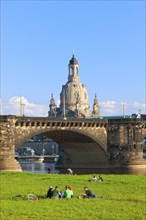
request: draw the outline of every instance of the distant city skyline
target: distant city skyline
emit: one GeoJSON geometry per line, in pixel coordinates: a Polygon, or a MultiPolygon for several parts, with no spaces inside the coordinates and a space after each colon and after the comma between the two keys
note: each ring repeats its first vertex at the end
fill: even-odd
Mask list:
{"type": "Polygon", "coordinates": [[[47,116],[52,92],[57,105],[59,105],[60,93],[63,85],[67,82],[68,72],[68,63],[72,56],[73,49],[80,66],[80,76],[81,82],[85,83],[89,96],[90,107],[91,111],[95,94],[96,92],[100,107],[101,116],[112,115],[130,115],[139,111],[146,115],[146,84],[145,61],[145,1],[52,1],[1,1],[1,95],[0,99],[1,109],[1,114],[9,114],[20,115],[20,96],[22,100],[24,114],[27,116],[47,116]]]}

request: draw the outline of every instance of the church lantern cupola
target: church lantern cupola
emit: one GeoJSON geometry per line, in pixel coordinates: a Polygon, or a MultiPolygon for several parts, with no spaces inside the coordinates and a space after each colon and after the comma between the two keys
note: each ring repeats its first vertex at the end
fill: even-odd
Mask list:
{"type": "Polygon", "coordinates": [[[74,55],[73,53],[71,60],[69,61],[68,68],[68,80],[71,81],[79,81],[79,64],[77,60],[74,56],[74,55]]]}

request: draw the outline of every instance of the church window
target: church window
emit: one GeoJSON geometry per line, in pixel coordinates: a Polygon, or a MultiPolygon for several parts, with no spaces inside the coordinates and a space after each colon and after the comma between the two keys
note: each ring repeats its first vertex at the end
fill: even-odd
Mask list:
{"type": "Polygon", "coordinates": [[[69,70],[70,75],[73,75],[73,69],[74,68],[70,67],[70,72],[69,70]]]}
{"type": "Polygon", "coordinates": [[[78,67],[76,67],[76,73],[78,76],[78,67]]]}
{"type": "Polygon", "coordinates": [[[87,95],[85,91],[85,100],[87,97],[87,95]]]}

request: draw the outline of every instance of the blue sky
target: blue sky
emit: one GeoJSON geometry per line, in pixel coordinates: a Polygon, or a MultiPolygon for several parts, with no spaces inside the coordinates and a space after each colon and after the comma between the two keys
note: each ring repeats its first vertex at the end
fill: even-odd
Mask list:
{"type": "Polygon", "coordinates": [[[112,115],[123,114],[123,107],[122,103],[124,100],[124,106],[125,114],[131,114],[140,110],[142,113],[146,113],[145,85],[146,87],[145,66],[145,1],[74,1],[10,1],[2,0],[1,3],[1,114],[19,114],[19,101],[21,95],[25,106],[25,115],[29,116],[47,116],[48,106],[52,92],[57,104],[63,84],[67,83],[68,69],[68,64],[74,50],[75,55],[80,65],[80,79],[86,85],[89,96],[89,102],[92,110],[94,95],[96,92],[100,105],[101,111],[101,115],[112,115]]]}

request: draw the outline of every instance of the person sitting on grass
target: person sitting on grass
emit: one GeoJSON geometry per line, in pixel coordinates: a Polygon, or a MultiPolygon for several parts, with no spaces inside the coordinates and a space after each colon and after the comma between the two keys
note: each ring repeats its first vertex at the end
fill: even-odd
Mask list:
{"type": "Polygon", "coordinates": [[[60,193],[58,187],[59,186],[55,186],[55,188],[52,193],[52,198],[59,198],[60,193]]]}
{"type": "Polygon", "coordinates": [[[71,197],[73,197],[73,191],[71,187],[69,185],[68,188],[71,192],[71,197]]]}
{"type": "Polygon", "coordinates": [[[73,191],[72,191],[70,186],[66,186],[65,189],[64,193],[63,198],[65,198],[69,199],[73,197],[73,191]]]}
{"type": "Polygon", "coordinates": [[[97,180],[96,176],[93,176],[92,181],[97,181],[97,180]]]}
{"type": "Polygon", "coordinates": [[[88,182],[95,181],[93,182],[97,181],[97,180],[96,176],[93,176],[93,178],[88,180],[88,182]]]}
{"type": "Polygon", "coordinates": [[[93,194],[91,190],[90,191],[86,185],[84,188],[85,193],[84,194],[80,194],[78,198],[95,198],[98,197],[94,194],[93,194]]]}
{"type": "Polygon", "coordinates": [[[103,177],[100,175],[99,174],[98,182],[103,182],[103,177]]]}
{"type": "Polygon", "coordinates": [[[53,196],[53,188],[54,187],[50,186],[46,196],[46,198],[50,198],[50,200],[53,196]]]}

